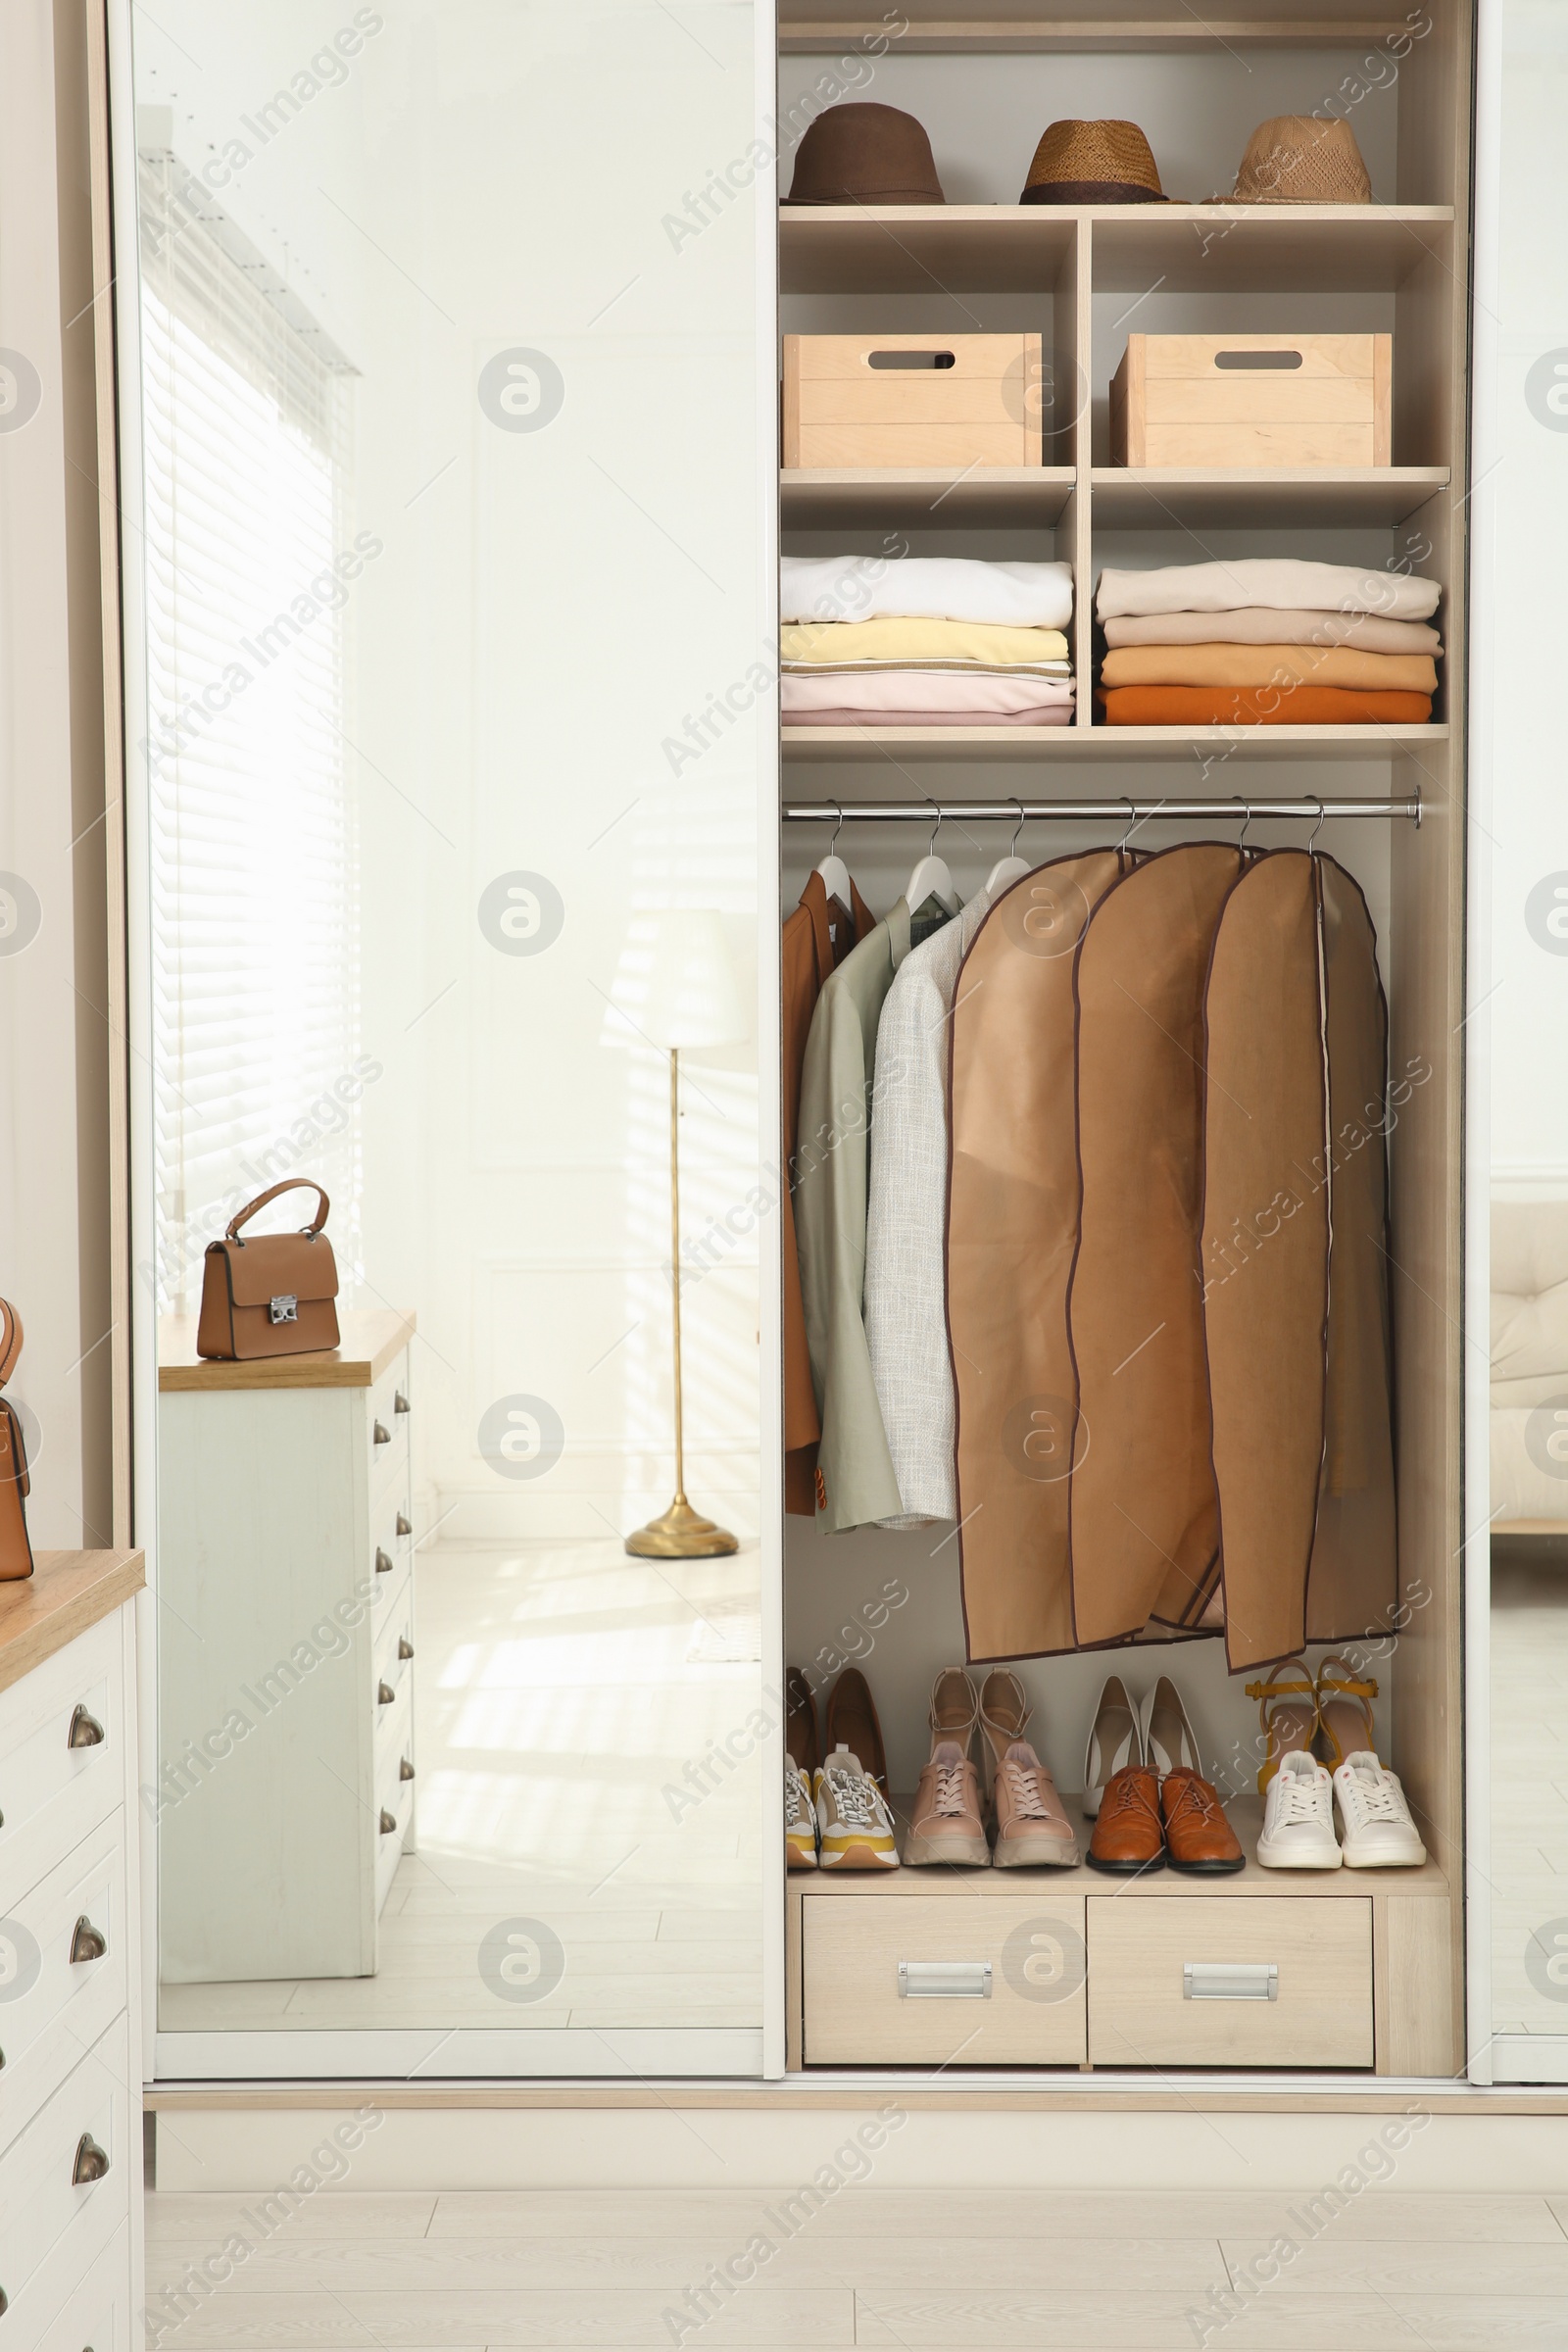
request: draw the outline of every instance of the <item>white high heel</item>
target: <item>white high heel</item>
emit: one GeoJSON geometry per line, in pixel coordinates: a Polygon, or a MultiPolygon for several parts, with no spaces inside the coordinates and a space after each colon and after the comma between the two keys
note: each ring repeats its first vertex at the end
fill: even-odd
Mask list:
{"type": "Polygon", "coordinates": [[[1144,1700],[1138,1720],[1146,1763],[1162,1779],[1173,1770],[1186,1769],[1200,1779],[1205,1777],[1198,1742],[1179,1692],[1168,1677],[1161,1676],[1144,1700]]]}
{"type": "Polygon", "coordinates": [[[1087,1744],[1082,1807],[1086,1818],[1097,1818],[1107,1783],[1117,1770],[1146,1761],[1143,1728],[1119,1677],[1110,1676],[1103,1685],[1087,1744]]]}

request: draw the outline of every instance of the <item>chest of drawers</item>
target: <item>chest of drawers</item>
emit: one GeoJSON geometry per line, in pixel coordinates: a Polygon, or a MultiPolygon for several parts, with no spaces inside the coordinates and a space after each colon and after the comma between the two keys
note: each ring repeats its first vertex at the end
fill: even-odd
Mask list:
{"type": "Polygon", "coordinates": [[[410,1462],[412,1316],[345,1313],[339,1351],[238,1365],[199,1363],[181,1325],[166,1324],[160,1346],[160,1740],[156,1771],[161,1881],[161,1965],[166,1982],[190,1984],[374,1975],[380,1913],[414,1831],[414,1638],[410,1462]]]}
{"type": "Polygon", "coordinates": [[[32,1579],[0,1588],[0,2305],[5,2352],[76,2352],[89,2341],[101,2352],[128,2349],[141,2293],[141,2177],[134,1596],[143,1579],[139,1553],[38,1553],[32,1579]]]}

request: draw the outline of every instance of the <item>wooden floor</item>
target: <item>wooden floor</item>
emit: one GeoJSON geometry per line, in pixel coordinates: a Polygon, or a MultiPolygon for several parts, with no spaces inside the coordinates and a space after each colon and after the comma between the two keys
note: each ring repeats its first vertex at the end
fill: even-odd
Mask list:
{"type": "Polygon", "coordinates": [[[861,2345],[979,2352],[981,2347],[1152,2348],[1223,2345],[1233,2352],[1492,2352],[1568,2346],[1568,2199],[1522,2195],[1434,2195],[1369,2187],[1335,2217],[1306,2207],[1321,2183],[1303,2178],[1300,2194],[906,2191],[848,2185],[813,2213],[780,2192],[502,2191],[431,2195],[320,2191],[270,2226],[257,2197],[181,2194],[149,2196],[148,2341],[184,2352],[315,2352],[350,2348],[756,2346],[813,2352],[861,2345]],[[252,2250],[183,2323],[157,2333],[163,2287],[238,2238],[252,2250]],[[711,2299],[707,2319],[687,2298],[720,2265],[758,2260],[760,2239],[770,2248],[755,2279],[711,2299]],[[1250,2287],[1248,2266],[1286,2237],[1297,2250],[1272,2283],[1250,2287]]]}

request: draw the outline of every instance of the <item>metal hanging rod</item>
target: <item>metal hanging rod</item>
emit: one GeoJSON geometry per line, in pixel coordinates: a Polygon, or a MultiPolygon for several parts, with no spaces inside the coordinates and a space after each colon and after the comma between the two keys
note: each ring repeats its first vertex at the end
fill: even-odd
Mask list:
{"type": "Polygon", "coordinates": [[[1214,821],[1284,819],[1323,821],[1344,818],[1405,818],[1420,826],[1423,810],[1420,794],[1402,800],[1320,799],[1167,798],[1107,797],[1100,800],[948,802],[922,801],[787,803],[782,813],[786,822],[814,823],[1004,821],[1089,821],[1110,825],[1122,821],[1166,818],[1214,821]]]}

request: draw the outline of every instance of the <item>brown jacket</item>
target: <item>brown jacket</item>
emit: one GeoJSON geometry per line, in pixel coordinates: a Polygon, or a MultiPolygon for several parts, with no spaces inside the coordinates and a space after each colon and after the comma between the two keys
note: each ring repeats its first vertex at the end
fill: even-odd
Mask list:
{"type": "Polygon", "coordinates": [[[784,921],[782,937],[783,1058],[781,1164],[785,1172],[783,1206],[785,1505],[788,1512],[813,1517],[817,1440],[821,1433],[808,1357],[794,1213],[792,1160],[797,1148],[802,1076],[812,1012],[824,979],[874,927],[875,919],[852,881],[852,908],[829,901],[819,873],[811,873],[796,910],[784,921]]]}

